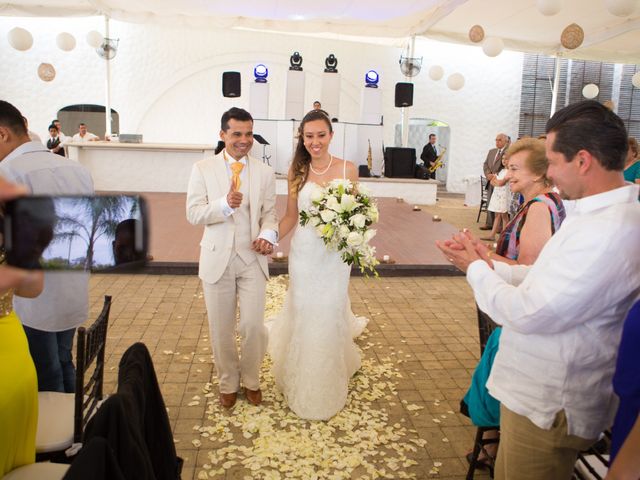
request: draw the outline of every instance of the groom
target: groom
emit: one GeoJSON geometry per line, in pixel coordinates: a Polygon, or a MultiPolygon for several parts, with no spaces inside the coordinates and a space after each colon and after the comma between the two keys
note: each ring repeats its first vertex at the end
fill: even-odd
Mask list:
{"type": "Polygon", "coordinates": [[[222,115],[220,137],[224,144],[224,150],[195,164],[192,170],[187,192],[187,218],[190,223],[205,226],[200,246],[199,276],[202,281],[216,368],[219,379],[220,404],[226,408],[234,407],[242,381],[247,400],[254,405],[259,405],[262,399],[259,382],[259,371],[267,346],[267,332],[264,322],[265,293],[268,274],[267,254],[271,254],[277,239],[277,221],[275,207],[275,177],[272,168],[248,155],[253,143],[253,120],[247,110],[232,108],[222,115]],[[240,337],[240,357],[236,345],[236,331],[240,337]],[[238,302],[240,310],[239,322],[235,321],[238,302]]]}

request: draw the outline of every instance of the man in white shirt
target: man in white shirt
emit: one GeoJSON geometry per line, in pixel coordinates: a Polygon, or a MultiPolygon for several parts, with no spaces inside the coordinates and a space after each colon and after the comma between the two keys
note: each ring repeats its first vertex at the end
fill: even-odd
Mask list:
{"type": "Polygon", "coordinates": [[[100,140],[98,136],[92,133],[87,131],[86,124],[80,122],[79,127],[78,133],[73,136],[72,139],[73,142],[80,142],[95,141],[100,140]]]}
{"type": "Polygon", "coordinates": [[[448,259],[466,273],[479,307],[503,328],[499,349],[487,385],[491,395],[501,401],[501,438],[496,467],[496,479],[569,479],[578,451],[587,447],[611,424],[617,403],[612,392],[612,379],[623,320],[632,303],[640,296],[640,206],[637,185],[625,184],[622,174],[626,152],[626,128],[617,115],[595,101],[586,101],[571,105],[559,111],[548,121],[546,146],[549,163],[548,174],[565,199],[575,200],[575,207],[556,234],[549,240],[533,266],[510,265],[480,257],[467,235],[456,235],[453,241],[436,242],[448,259]]]}
{"type": "MultiPolygon", "coordinates": [[[[86,321],[88,313],[88,273],[46,272],[44,276],[44,289],[41,295],[35,299],[14,297],[14,308],[21,320],[29,343],[30,352],[36,366],[39,390],[64,392],[71,393],[75,388],[75,371],[72,360],[72,348],[75,329],[86,321]]],[[[19,111],[11,104],[0,100],[0,175],[11,181],[26,186],[30,193],[40,195],[93,194],[93,183],[89,171],[79,163],[49,152],[42,143],[30,141],[19,111]]]]}

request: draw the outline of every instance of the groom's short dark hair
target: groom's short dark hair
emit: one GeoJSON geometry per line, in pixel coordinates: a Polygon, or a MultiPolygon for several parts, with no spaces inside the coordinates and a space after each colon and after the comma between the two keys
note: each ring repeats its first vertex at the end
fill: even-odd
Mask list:
{"type": "Polygon", "coordinates": [[[249,121],[253,122],[253,118],[249,112],[240,108],[234,107],[223,113],[221,120],[221,130],[226,132],[229,127],[229,120],[233,119],[239,121],[249,121]]]}

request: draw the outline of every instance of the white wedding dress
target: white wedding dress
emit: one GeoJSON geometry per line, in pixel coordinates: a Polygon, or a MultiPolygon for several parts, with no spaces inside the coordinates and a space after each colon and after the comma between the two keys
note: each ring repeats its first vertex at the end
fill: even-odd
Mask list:
{"type": "MultiPolygon", "coordinates": [[[[353,339],[363,331],[368,320],[362,317],[356,317],[352,314],[348,293],[350,266],[344,263],[338,253],[329,250],[311,225],[303,227],[298,224],[291,242],[289,257],[290,283],[282,311],[271,323],[269,337],[269,352],[273,361],[273,370],[277,386],[284,395],[288,405],[300,418],[312,420],[328,420],[346,405],[349,378],[360,368],[360,352],[353,339]]],[[[318,185],[308,181],[298,194],[298,210],[305,210],[309,207],[311,194],[318,185]]]]}

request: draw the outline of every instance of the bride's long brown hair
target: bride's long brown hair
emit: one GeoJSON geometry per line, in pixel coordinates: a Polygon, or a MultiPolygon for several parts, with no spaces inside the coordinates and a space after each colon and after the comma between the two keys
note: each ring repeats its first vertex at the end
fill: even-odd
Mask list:
{"type": "Polygon", "coordinates": [[[291,169],[293,176],[291,183],[290,194],[296,196],[307,181],[311,159],[311,156],[304,145],[304,127],[309,121],[323,120],[327,125],[331,134],[333,131],[331,122],[327,115],[320,110],[310,110],[304,117],[298,129],[298,141],[292,162],[291,169]]]}

